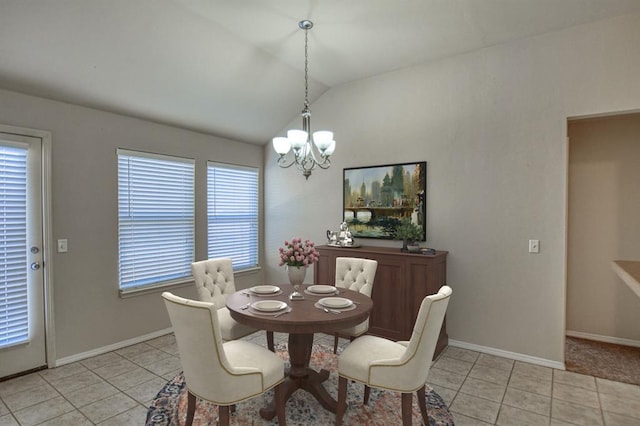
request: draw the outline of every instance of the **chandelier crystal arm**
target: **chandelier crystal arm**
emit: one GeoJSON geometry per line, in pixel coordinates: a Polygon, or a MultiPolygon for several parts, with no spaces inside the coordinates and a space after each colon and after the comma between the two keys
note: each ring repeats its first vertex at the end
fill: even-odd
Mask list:
{"type": "Polygon", "coordinates": [[[305,67],[304,71],[305,87],[304,107],[301,113],[302,121],[302,130],[289,130],[286,137],[273,137],[273,146],[278,155],[277,164],[283,168],[289,168],[295,164],[298,170],[303,171],[303,175],[307,179],[315,168],[327,169],[332,165],[329,157],[333,154],[336,144],[331,131],[318,131],[311,135],[311,114],[308,97],[309,88],[308,79],[308,32],[313,26],[313,22],[306,20],[298,22],[299,28],[305,30],[305,67]],[[292,158],[287,161],[288,152],[292,152],[292,158]]]}

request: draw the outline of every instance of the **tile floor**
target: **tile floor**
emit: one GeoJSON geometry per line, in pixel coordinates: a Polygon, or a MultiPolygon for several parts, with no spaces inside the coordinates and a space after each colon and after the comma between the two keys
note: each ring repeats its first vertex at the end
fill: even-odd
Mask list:
{"type": "MultiPolygon", "coordinates": [[[[529,364],[449,346],[433,365],[429,377],[429,383],[445,400],[453,414],[457,426],[474,425],[621,425],[640,425],[640,387],[529,364]]],[[[173,335],[167,335],[112,352],[56,368],[35,373],[0,383],[0,426],[13,425],[143,425],[146,417],[146,408],[162,386],[181,369],[173,335]]],[[[266,346],[265,333],[256,333],[246,338],[266,346]]],[[[333,337],[318,334],[315,341],[332,346],[333,337]]],[[[286,335],[276,333],[276,342],[285,341],[286,335]]]]}

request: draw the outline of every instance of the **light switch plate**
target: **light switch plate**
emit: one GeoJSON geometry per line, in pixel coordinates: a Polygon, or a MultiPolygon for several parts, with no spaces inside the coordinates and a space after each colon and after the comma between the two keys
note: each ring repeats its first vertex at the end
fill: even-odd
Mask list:
{"type": "Polygon", "coordinates": [[[57,242],[57,251],[60,253],[66,253],[68,250],[68,243],[67,239],[58,239],[57,242]]]}
{"type": "Polygon", "coordinates": [[[529,240],[529,253],[539,253],[539,248],[540,250],[539,244],[539,240],[529,240]]]}

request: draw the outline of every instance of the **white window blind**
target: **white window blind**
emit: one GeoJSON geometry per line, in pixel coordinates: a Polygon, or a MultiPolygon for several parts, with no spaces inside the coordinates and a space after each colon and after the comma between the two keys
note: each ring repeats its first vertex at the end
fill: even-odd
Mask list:
{"type": "Polygon", "coordinates": [[[27,342],[29,338],[27,272],[27,168],[27,149],[19,147],[0,146],[0,303],[0,348],[27,342]]]}
{"type": "Polygon", "coordinates": [[[194,260],[194,160],[122,150],[118,148],[118,180],[119,284],[121,290],[163,283],[177,282],[191,276],[190,265],[194,260]]]}
{"type": "Polygon", "coordinates": [[[258,226],[259,204],[259,177],[257,168],[245,167],[209,162],[208,167],[208,258],[231,257],[235,271],[258,266],[258,226]]]}

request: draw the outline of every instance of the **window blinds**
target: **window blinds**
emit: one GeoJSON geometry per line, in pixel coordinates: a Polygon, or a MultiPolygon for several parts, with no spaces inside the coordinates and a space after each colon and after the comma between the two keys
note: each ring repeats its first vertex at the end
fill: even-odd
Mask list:
{"type": "Polygon", "coordinates": [[[119,281],[120,289],[128,289],[155,284],[177,281],[191,276],[190,265],[194,260],[194,160],[123,150],[118,148],[118,189],[119,281]]]}
{"type": "Polygon", "coordinates": [[[233,260],[234,271],[258,266],[258,226],[259,204],[259,177],[257,168],[246,167],[208,162],[208,187],[207,204],[208,226],[208,258],[229,257],[233,260]]]}
{"type": "Polygon", "coordinates": [[[19,147],[0,146],[0,348],[27,342],[29,338],[27,260],[27,149],[19,147]]]}

